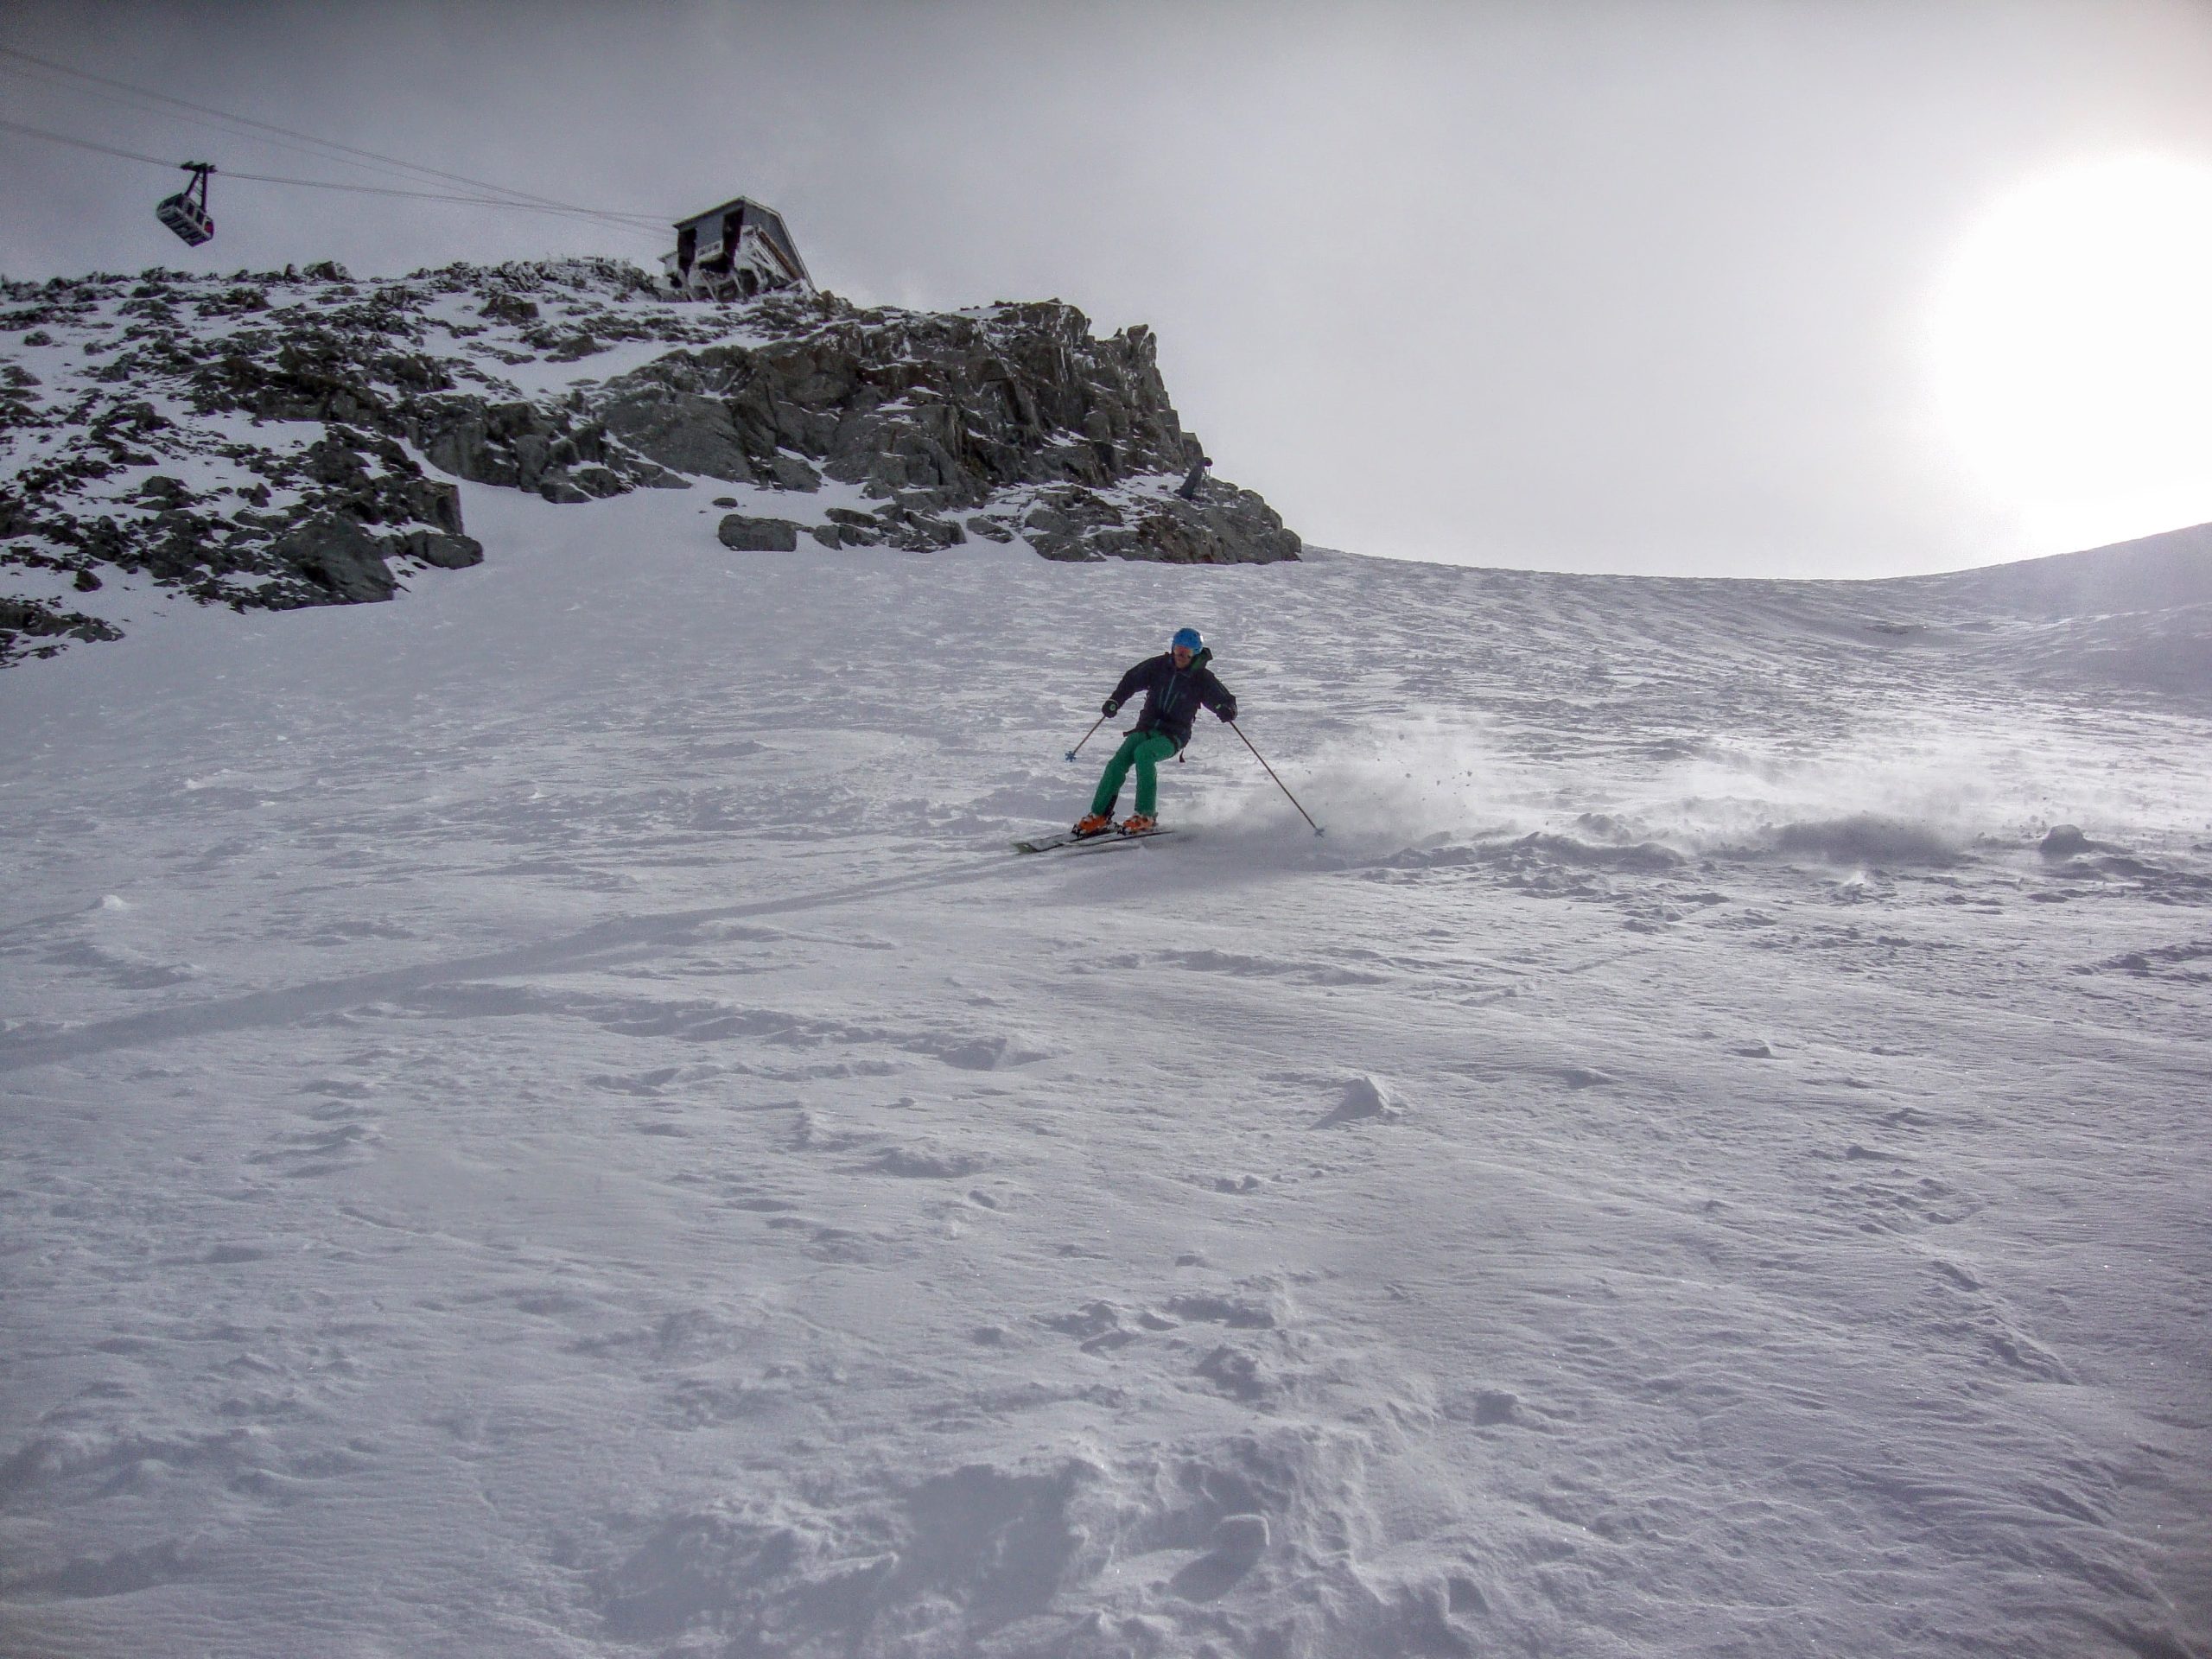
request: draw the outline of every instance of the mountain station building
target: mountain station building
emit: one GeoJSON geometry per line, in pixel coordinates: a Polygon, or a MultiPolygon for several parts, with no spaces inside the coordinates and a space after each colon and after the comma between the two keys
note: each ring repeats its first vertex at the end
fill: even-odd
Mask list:
{"type": "Polygon", "coordinates": [[[762,293],[792,286],[811,287],[810,277],[779,213],[741,196],[703,213],[677,223],[677,245],[663,261],[672,289],[690,297],[705,300],[748,300],[762,293]]]}

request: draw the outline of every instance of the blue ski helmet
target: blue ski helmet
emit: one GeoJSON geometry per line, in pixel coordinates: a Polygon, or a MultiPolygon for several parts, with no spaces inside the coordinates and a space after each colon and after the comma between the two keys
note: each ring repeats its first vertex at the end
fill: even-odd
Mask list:
{"type": "Polygon", "coordinates": [[[1171,642],[1171,648],[1187,648],[1195,654],[1205,647],[1201,632],[1194,627],[1184,626],[1175,632],[1171,642]]]}

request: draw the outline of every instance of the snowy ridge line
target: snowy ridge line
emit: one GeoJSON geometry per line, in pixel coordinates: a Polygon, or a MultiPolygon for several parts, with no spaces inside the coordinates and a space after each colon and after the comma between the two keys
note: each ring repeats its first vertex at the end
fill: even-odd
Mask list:
{"type": "Polygon", "coordinates": [[[1257,496],[1218,481],[1186,500],[1174,488],[1200,451],[1169,404],[1149,332],[1139,327],[1099,340],[1081,313],[1056,301],[940,315],[855,307],[830,295],[777,294],[734,308],[671,301],[643,271],[610,260],[421,271],[404,279],[355,279],[333,264],[214,279],[166,271],[0,286],[0,663],[118,634],[144,607],[133,578],[238,611],[389,600],[423,569],[474,565],[484,546],[463,529],[455,480],[492,484],[577,505],[648,487],[737,486],[721,531],[730,546],[791,547],[802,531],[826,550],[883,545],[925,552],[979,537],[1059,558],[1229,563],[1296,558],[1300,543],[1257,496]]]}

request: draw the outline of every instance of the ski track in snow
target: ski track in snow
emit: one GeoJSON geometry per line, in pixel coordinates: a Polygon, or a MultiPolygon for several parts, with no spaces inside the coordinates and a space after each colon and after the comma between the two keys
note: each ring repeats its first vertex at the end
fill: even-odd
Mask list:
{"type": "MultiPolygon", "coordinates": [[[[2127,617],[2039,621],[1970,583],[1834,588],[1556,578],[1332,557],[1265,569],[1047,565],[1020,552],[730,554],[698,489],[564,508],[471,486],[465,510],[488,560],[387,605],[238,617],[156,596],[132,635],[0,679],[0,1648],[28,1655],[1833,1655],[2184,1656],[2212,1650],[2205,987],[2212,973],[2211,682],[2135,693],[2081,665],[2139,660],[2127,617]],[[1205,627],[1253,737],[1331,832],[1317,840],[1213,721],[1162,783],[1174,839],[1101,856],[1014,857],[1005,845],[1078,812],[1109,736],[1062,760],[1118,671],[1187,620],[1205,627]],[[2056,822],[2086,832],[2071,857],[2037,850],[2056,822]]],[[[2203,661],[2202,604],[2157,613],[2161,663],[2203,661]]]]}

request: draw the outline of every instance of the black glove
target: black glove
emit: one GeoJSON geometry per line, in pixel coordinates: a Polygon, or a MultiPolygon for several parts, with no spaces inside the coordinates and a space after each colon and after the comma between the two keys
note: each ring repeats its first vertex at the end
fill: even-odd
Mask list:
{"type": "Polygon", "coordinates": [[[1216,711],[1220,720],[1225,722],[1233,722],[1237,715],[1237,706],[1233,697],[1224,702],[1216,711]]]}
{"type": "Polygon", "coordinates": [[[1109,718],[1116,715],[1120,706],[1118,700],[1109,697],[1103,704],[1103,716],[1109,718]]]}

